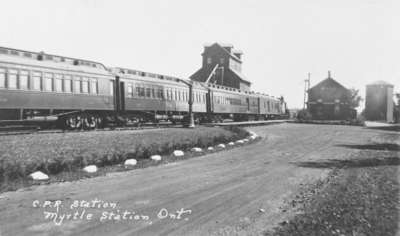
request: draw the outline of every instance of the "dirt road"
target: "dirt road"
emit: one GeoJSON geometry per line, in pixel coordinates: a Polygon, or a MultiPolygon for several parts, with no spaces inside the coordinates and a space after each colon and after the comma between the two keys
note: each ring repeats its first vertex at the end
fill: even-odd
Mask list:
{"type": "Polygon", "coordinates": [[[315,160],[347,158],[360,150],[347,148],[342,144],[365,144],[373,140],[385,131],[369,130],[358,127],[290,124],[248,128],[264,138],[258,143],[239,148],[161,166],[154,167],[73,182],[34,187],[20,191],[0,194],[0,235],[226,235],[240,234],[245,235],[260,234],[266,229],[274,226],[287,216],[280,208],[284,201],[292,198],[301,186],[327,176],[329,169],[300,167],[294,163],[315,160]]]}

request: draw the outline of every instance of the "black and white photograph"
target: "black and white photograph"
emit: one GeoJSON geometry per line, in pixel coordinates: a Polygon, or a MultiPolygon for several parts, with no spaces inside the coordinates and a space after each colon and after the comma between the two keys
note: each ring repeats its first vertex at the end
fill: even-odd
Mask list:
{"type": "Polygon", "coordinates": [[[0,236],[280,236],[400,236],[400,1],[392,0],[281,0],[185,0],[1,0],[0,22],[0,236]]]}

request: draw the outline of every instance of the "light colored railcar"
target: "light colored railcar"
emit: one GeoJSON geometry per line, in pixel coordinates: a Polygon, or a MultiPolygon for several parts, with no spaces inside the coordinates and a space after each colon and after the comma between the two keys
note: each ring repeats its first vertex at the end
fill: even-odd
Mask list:
{"type": "Polygon", "coordinates": [[[78,112],[87,111],[92,120],[97,113],[113,112],[114,108],[114,101],[112,89],[114,78],[101,63],[71,58],[52,55],[41,53],[37,53],[0,47],[0,120],[13,120],[17,119],[21,120],[39,116],[44,116],[71,113],[69,116],[64,116],[64,121],[69,123],[84,122],[76,119],[87,119],[82,114],[76,117],[72,117],[72,112],[78,112]]]}
{"type": "Polygon", "coordinates": [[[220,121],[226,119],[231,119],[236,121],[251,120],[263,120],[276,117],[281,114],[276,106],[282,102],[278,99],[270,96],[252,92],[245,92],[232,88],[217,85],[209,84],[211,95],[211,101],[212,101],[210,109],[212,114],[220,121]]]}
{"type": "Polygon", "coordinates": [[[260,106],[259,104],[260,110],[260,115],[266,119],[280,118],[284,117],[286,110],[284,101],[274,97],[262,94],[259,94],[259,100],[260,106]]]}

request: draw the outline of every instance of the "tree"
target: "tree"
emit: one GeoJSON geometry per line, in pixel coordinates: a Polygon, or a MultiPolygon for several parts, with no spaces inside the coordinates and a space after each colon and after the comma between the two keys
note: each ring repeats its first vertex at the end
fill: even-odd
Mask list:
{"type": "Polygon", "coordinates": [[[351,108],[355,108],[359,106],[361,101],[363,100],[361,96],[359,94],[359,90],[354,88],[350,88],[352,89],[349,89],[350,95],[350,106],[351,108]]]}

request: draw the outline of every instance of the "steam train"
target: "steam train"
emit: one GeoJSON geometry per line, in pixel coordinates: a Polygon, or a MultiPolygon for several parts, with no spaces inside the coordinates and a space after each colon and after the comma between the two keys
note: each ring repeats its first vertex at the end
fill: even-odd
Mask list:
{"type": "Polygon", "coordinates": [[[252,120],[261,120],[282,117],[286,115],[286,103],[281,99],[259,93],[247,92],[210,83],[204,83],[163,75],[123,68],[109,68],[98,62],[66,57],[0,47],[0,121],[29,121],[54,120],[58,127],[69,129],[89,129],[111,125],[139,124],[145,122],[156,122],[167,121],[175,123],[182,122],[187,122],[189,111],[189,103],[191,99],[194,118],[197,123],[206,122],[220,122],[227,119],[235,121],[252,120]]]}

